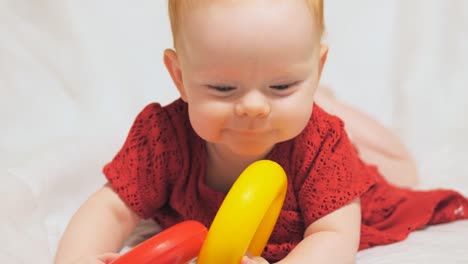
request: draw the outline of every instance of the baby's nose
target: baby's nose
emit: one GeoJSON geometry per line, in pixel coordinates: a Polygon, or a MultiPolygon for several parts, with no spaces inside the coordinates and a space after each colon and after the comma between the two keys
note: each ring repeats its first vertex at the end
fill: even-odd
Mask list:
{"type": "Polygon", "coordinates": [[[268,100],[262,95],[258,93],[253,92],[245,96],[236,104],[235,109],[236,115],[241,117],[262,118],[268,116],[270,112],[270,106],[268,100]]]}

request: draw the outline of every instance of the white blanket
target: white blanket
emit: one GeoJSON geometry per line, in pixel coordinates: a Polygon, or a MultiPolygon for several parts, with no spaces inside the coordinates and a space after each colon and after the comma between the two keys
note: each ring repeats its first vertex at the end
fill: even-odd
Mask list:
{"type": "MultiPolygon", "coordinates": [[[[90,193],[105,182],[100,169],[121,146],[131,123],[140,109],[150,101],[169,102],[178,96],[162,64],[162,50],[172,45],[164,0],[100,0],[0,0],[0,174],[1,180],[0,263],[51,263],[58,240],[72,214],[90,193]]],[[[461,0],[330,1],[325,1],[330,51],[322,82],[334,88],[338,97],[366,111],[397,132],[415,156],[420,167],[423,188],[441,187],[456,188],[468,196],[468,79],[467,74],[468,48],[468,2],[461,0]]],[[[404,242],[363,251],[358,254],[358,263],[468,263],[468,221],[432,227],[414,233],[404,242]]]]}

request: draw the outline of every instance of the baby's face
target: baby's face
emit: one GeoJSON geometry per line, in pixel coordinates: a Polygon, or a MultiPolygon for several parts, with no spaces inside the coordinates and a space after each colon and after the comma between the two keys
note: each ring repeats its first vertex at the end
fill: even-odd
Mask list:
{"type": "Polygon", "coordinates": [[[306,125],[311,115],[313,104],[313,97],[316,90],[321,68],[321,48],[311,14],[304,1],[278,0],[259,1],[217,1],[199,6],[187,12],[182,27],[178,56],[181,73],[181,83],[178,87],[182,97],[189,105],[190,120],[195,131],[213,147],[240,155],[261,157],[267,154],[276,143],[288,140],[298,135],[306,125]]]}

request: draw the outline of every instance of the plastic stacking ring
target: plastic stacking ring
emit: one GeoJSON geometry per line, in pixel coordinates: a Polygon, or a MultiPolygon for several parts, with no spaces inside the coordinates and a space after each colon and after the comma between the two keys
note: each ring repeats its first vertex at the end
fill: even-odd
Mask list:
{"type": "Polygon", "coordinates": [[[238,264],[247,251],[254,256],[259,256],[262,252],[270,236],[281,210],[286,195],[287,185],[287,180],[285,172],[280,165],[272,161],[266,160],[262,160],[254,163],[247,167],[239,177],[229,191],[219,210],[213,221],[198,258],[197,264],[211,264],[215,263],[232,264],[238,264]]]}
{"type": "Polygon", "coordinates": [[[163,264],[186,263],[195,258],[196,258],[205,239],[207,234],[207,228],[202,224],[195,221],[186,221],[178,224],[161,232],[137,246],[111,263],[112,264],[132,264],[136,263],[141,264],[150,264],[154,263],[163,264]]]}

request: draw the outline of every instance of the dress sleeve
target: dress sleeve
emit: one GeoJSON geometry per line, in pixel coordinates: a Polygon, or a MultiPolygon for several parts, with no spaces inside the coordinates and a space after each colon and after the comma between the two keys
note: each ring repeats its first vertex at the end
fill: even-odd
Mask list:
{"type": "Polygon", "coordinates": [[[327,115],[325,121],[321,120],[312,120],[313,125],[307,128],[301,137],[301,142],[298,143],[301,147],[302,156],[296,179],[295,187],[298,194],[298,200],[299,206],[304,218],[304,223],[306,227],[318,219],[332,212],[349,203],[360,196],[365,192],[376,182],[373,174],[369,173],[367,167],[358,156],[357,151],[349,139],[344,129],[343,122],[337,118],[327,115]]]}
{"type": "Polygon", "coordinates": [[[170,128],[170,119],[166,111],[159,104],[153,103],[144,108],[139,114],[135,120],[130,130],[127,138],[123,146],[113,159],[103,169],[103,173],[112,187],[122,200],[142,218],[151,218],[157,209],[161,208],[166,202],[168,198],[168,187],[171,176],[176,172],[169,170],[171,163],[175,162],[170,159],[178,149],[174,139],[174,134],[170,128]]]}

